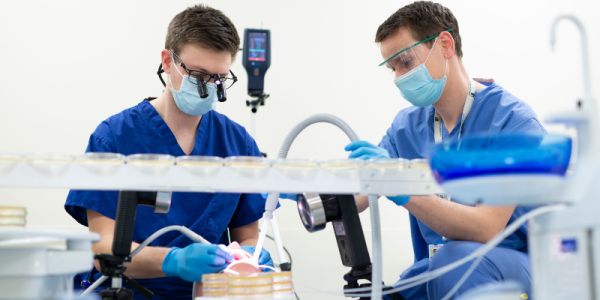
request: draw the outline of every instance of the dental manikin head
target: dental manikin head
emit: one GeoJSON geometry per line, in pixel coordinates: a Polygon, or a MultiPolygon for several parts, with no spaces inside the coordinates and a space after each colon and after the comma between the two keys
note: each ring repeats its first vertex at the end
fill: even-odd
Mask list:
{"type": "Polygon", "coordinates": [[[227,246],[221,245],[221,248],[230,254],[233,258],[233,259],[223,272],[232,275],[247,276],[263,272],[262,271],[262,268],[272,268],[269,266],[263,266],[259,265],[257,259],[253,257],[252,253],[248,253],[247,251],[243,250],[237,242],[233,242],[227,246]]]}

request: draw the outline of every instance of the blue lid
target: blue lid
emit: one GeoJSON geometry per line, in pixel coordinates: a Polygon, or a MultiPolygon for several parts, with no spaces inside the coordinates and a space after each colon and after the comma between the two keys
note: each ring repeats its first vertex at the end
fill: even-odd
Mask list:
{"type": "Polygon", "coordinates": [[[458,140],[447,141],[434,147],[430,160],[431,167],[438,182],[468,177],[504,174],[551,174],[564,176],[568,168],[571,154],[572,144],[571,138],[559,135],[546,135],[522,133],[502,134],[491,136],[471,136],[458,140]]]}

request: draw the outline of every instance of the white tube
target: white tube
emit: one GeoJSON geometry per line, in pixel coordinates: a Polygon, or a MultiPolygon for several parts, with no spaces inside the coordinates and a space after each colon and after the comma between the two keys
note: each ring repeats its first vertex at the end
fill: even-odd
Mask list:
{"type": "Polygon", "coordinates": [[[132,258],[140,252],[144,248],[155,240],[162,235],[168,232],[173,231],[178,231],[185,235],[195,242],[207,244],[212,244],[200,235],[196,233],[184,226],[176,225],[172,225],[162,228],[154,233],[141,243],[137,248],[132,251],[130,255],[132,258]]]}
{"type": "Polygon", "coordinates": [[[259,260],[260,254],[264,245],[264,242],[266,238],[267,230],[269,228],[269,224],[272,218],[264,217],[264,214],[262,220],[262,221],[259,233],[259,238],[258,238],[254,253],[253,254],[253,258],[257,263],[259,260]]]}
{"type": "MultiPolygon", "coordinates": [[[[588,43],[588,39],[585,27],[581,21],[576,17],[572,15],[560,15],[554,19],[551,25],[551,30],[550,43],[553,50],[556,44],[556,29],[559,22],[564,20],[571,21],[576,27],[580,35],[580,41],[582,64],[582,78],[584,90],[584,98],[591,98],[591,79],[589,65],[590,67],[588,50],[589,48],[588,43]]],[[[593,109],[595,108],[595,103],[593,102],[594,106],[589,107],[593,109]]],[[[588,106],[588,103],[583,104],[588,106]]]]}
{"type": "MultiPolygon", "coordinates": [[[[295,126],[288,134],[284,140],[279,151],[278,158],[286,158],[293,142],[300,133],[309,126],[318,123],[328,123],[336,126],[342,130],[352,141],[358,140],[358,135],[354,132],[350,126],[341,119],[335,116],[328,114],[316,114],[304,120],[295,126]]],[[[270,193],[265,204],[265,212],[263,215],[263,220],[267,219],[272,219],[274,210],[276,209],[279,198],[279,193],[270,193]]],[[[264,240],[266,237],[266,231],[268,230],[268,226],[264,226],[260,229],[265,234],[260,234],[255,251],[254,256],[260,255],[264,244],[264,240]]],[[[275,242],[279,253],[283,253],[283,245],[281,237],[275,237],[275,242]]],[[[287,262],[286,256],[280,256],[284,259],[280,262],[287,262]]],[[[272,226],[276,226],[276,224],[271,224],[272,226]]],[[[273,229],[275,236],[275,230],[273,229]]]]}
{"type": "Polygon", "coordinates": [[[279,228],[276,219],[275,215],[273,215],[271,222],[272,224],[273,238],[276,245],[281,245],[281,247],[277,246],[278,255],[280,263],[284,262],[288,263],[287,258],[283,249],[283,244],[279,228]]]}
{"type": "Polygon", "coordinates": [[[105,281],[110,277],[103,275],[85,290],[81,293],[81,297],[82,296],[86,295],[92,292],[97,288],[105,281]]]}
{"type": "Polygon", "coordinates": [[[458,290],[470,276],[481,262],[485,256],[482,255],[475,260],[468,269],[450,291],[448,291],[444,297],[443,296],[442,300],[449,300],[458,290]]]}
{"type": "Polygon", "coordinates": [[[368,197],[370,211],[370,215],[372,234],[372,280],[371,286],[372,288],[371,299],[376,300],[381,300],[382,296],[382,245],[381,232],[380,215],[378,203],[378,196],[371,196],[368,197]]]}

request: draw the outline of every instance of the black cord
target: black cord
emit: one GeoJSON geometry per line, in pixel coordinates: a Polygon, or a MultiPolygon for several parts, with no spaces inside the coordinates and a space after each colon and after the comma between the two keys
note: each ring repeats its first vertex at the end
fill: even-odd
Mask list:
{"type": "MultiPolygon", "coordinates": [[[[283,245],[283,250],[285,251],[287,258],[288,256],[290,267],[290,271],[291,269],[293,264],[292,263],[292,257],[290,253],[286,247],[284,246],[283,245]]],[[[297,300],[299,300],[300,299],[294,288],[294,295],[296,299],[297,300]]],[[[274,241],[276,240],[271,236],[267,234],[266,237],[271,240],[274,241]]]]}

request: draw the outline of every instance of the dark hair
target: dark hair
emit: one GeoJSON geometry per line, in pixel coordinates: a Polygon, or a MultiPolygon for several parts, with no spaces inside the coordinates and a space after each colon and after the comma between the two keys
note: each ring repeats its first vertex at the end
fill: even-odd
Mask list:
{"type": "Polygon", "coordinates": [[[375,42],[381,42],[396,32],[402,27],[406,27],[418,41],[446,30],[451,29],[450,33],[453,37],[455,42],[455,49],[458,57],[462,58],[462,44],[457,20],[450,10],[440,4],[428,1],[418,1],[401,8],[393,14],[379,26],[376,33],[375,42]]]}
{"type": "Polygon", "coordinates": [[[213,50],[222,51],[228,51],[234,57],[239,50],[240,40],[236,28],[227,16],[220,11],[204,5],[196,5],[186,9],[175,16],[171,21],[168,28],[165,44],[165,48],[172,50],[177,54],[185,44],[193,44],[213,50]]]}

